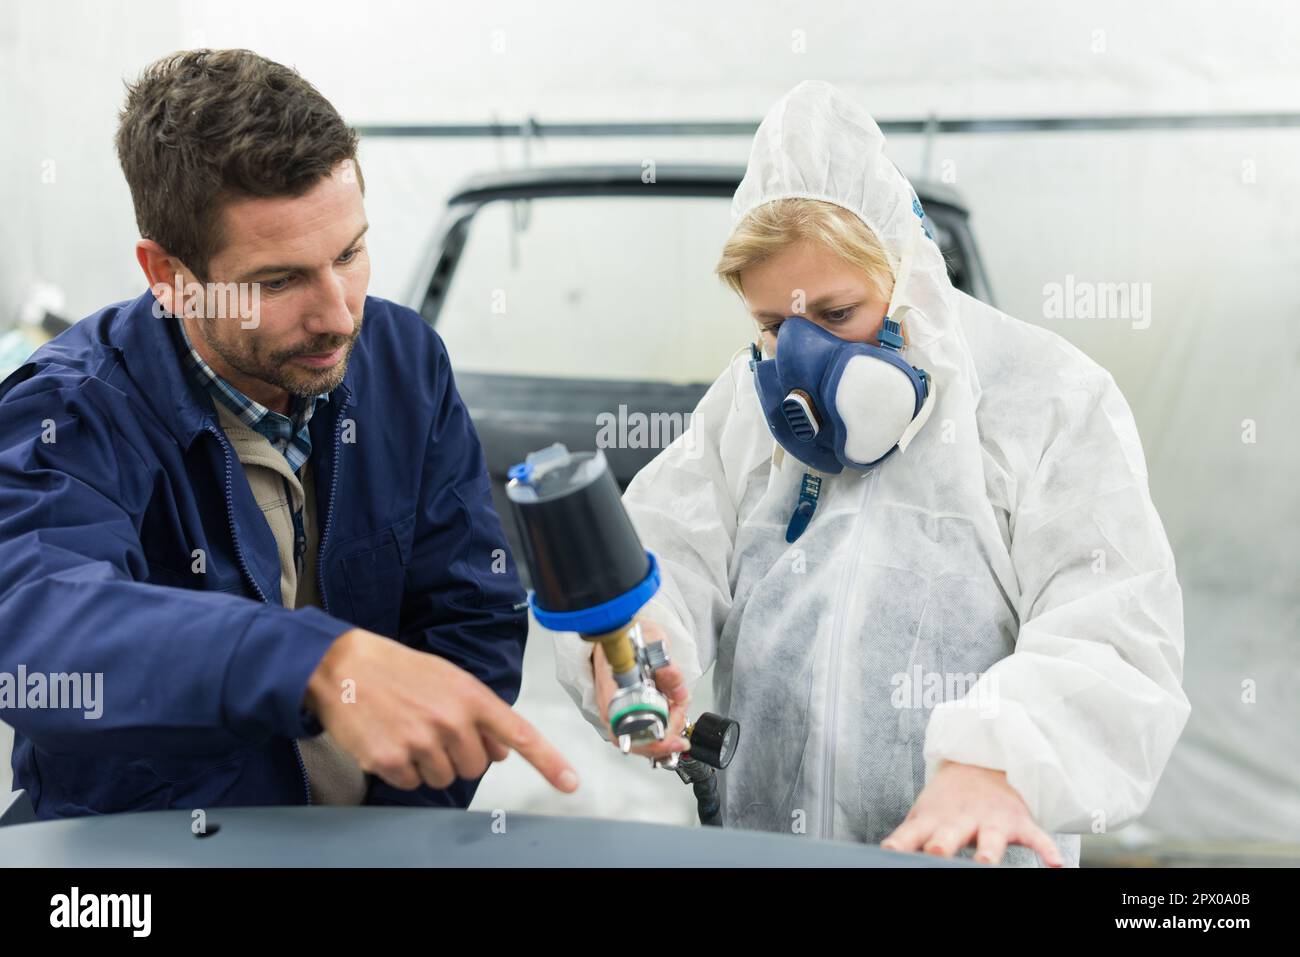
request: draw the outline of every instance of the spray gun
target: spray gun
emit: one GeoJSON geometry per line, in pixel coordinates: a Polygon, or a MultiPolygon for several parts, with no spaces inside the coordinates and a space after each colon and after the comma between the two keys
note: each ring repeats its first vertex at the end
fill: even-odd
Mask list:
{"type": "MultiPolygon", "coordinates": [[[[520,533],[533,588],[528,597],[537,622],[552,631],[574,632],[602,647],[618,688],[608,707],[610,730],[621,751],[663,740],[669,728],[669,705],[654,682],[654,672],[670,662],[662,642],[645,642],[636,614],[659,588],[659,571],[654,555],[642,548],[602,452],[572,453],[559,443],[528,455],[524,462],[509,468],[506,490],[520,533]]],[[[734,754],[739,732],[738,723],[707,712],[683,730],[692,747],[686,754],[651,760],[653,765],[676,771],[681,779],[695,787],[702,824],[718,824],[716,769],[724,769],[734,754]]]]}

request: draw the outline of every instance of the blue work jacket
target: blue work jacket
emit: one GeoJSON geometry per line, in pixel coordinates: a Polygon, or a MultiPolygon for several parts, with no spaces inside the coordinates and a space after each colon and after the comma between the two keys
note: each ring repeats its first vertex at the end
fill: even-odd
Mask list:
{"type": "MultiPolygon", "coordinates": [[[[106,307],[49,342],[0,384],[0,673],[9,674],[9,699],[0,698],[0,717],[15,728],[14,786],[28,790],[40,819],[141,810],[311,803],[310,785],[295,740],[323,730],[303,705],[308,679],[335,638],[356,625],[448,659],[476,676],[510,705],[518,694],[527,624],[525,598],[491,495],[484,454],[455,386],[444,343],[416,312],[372,296],[344,379],[310,420],[320,542],[317,569],[321,608],[287,609],[281,604],[279,550],[208,397],[184,373],[168,315],[157,319],[151,290],[136,300],[106,307]],[[76,673],[89,694],[97,674],[103,690],[93,709],[69,706],[51,690],[76,673]]],[[[369,774],[366,803],[466,807],[478,781],[402,792],[369,774]]]]}

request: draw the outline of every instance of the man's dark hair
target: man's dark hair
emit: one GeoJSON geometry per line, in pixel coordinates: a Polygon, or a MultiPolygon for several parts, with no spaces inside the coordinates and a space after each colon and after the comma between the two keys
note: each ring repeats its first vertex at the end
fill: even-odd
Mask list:
{"type": "MultiPolygon", "coordinates": [[[[221,249],[220,214],[225,201],[243,197],[300,196],[330,174],[339,162],[356,159],[358,136],[326,99],[296,71],[246,50],[199,50],[178,52],[149,65],[134,84],[127,84],[127,97],[116,137],[116,149],[132,195],[138,228],[143,237],[155,241],[205,281],[210,260],[221,249]]],[[[355,166],[359,187],[365,192],[359,166],[355,166]]]]}

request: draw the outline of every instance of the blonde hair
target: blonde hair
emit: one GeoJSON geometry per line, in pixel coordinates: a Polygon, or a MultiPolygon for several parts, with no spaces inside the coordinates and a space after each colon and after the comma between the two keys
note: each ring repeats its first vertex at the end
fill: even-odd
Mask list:
{"type": "Polygon", "coordinates": [[[826,201],[804,198],[783,198],[755,207],[737,226],[727,241],[715,269],[715,274],[739,295],[744,295],[740,274],[746,269],[759,263],[797,242],[809,240],[819,243],[848,263],[861,269],[881,298],[888,300],[893,288],[893,269],[887,254],[876,235],[857,215],[842,207],[826,201]]]}

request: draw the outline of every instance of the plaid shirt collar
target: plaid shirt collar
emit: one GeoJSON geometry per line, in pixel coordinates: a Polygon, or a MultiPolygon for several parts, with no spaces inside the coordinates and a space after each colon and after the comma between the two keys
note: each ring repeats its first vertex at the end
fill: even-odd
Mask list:
{"type": "Polygon", "coordinates": [[[292,471],[296,473],[309,458],[311,450],[309,423],[318,404],[329,400],[329,393],[321,393],[310,399],[294,396],[291,401],[292,418],[276,412],[249,398],[221,377],[202,359],[189,338],[183,321],[177,320],[176,325],[180,332],[184,347],[183,356],[186,368],[193,381],[205,390],[215,401],[219,402],[245,425],[267,438],[271,445],[284,455],[292,471]]]}

